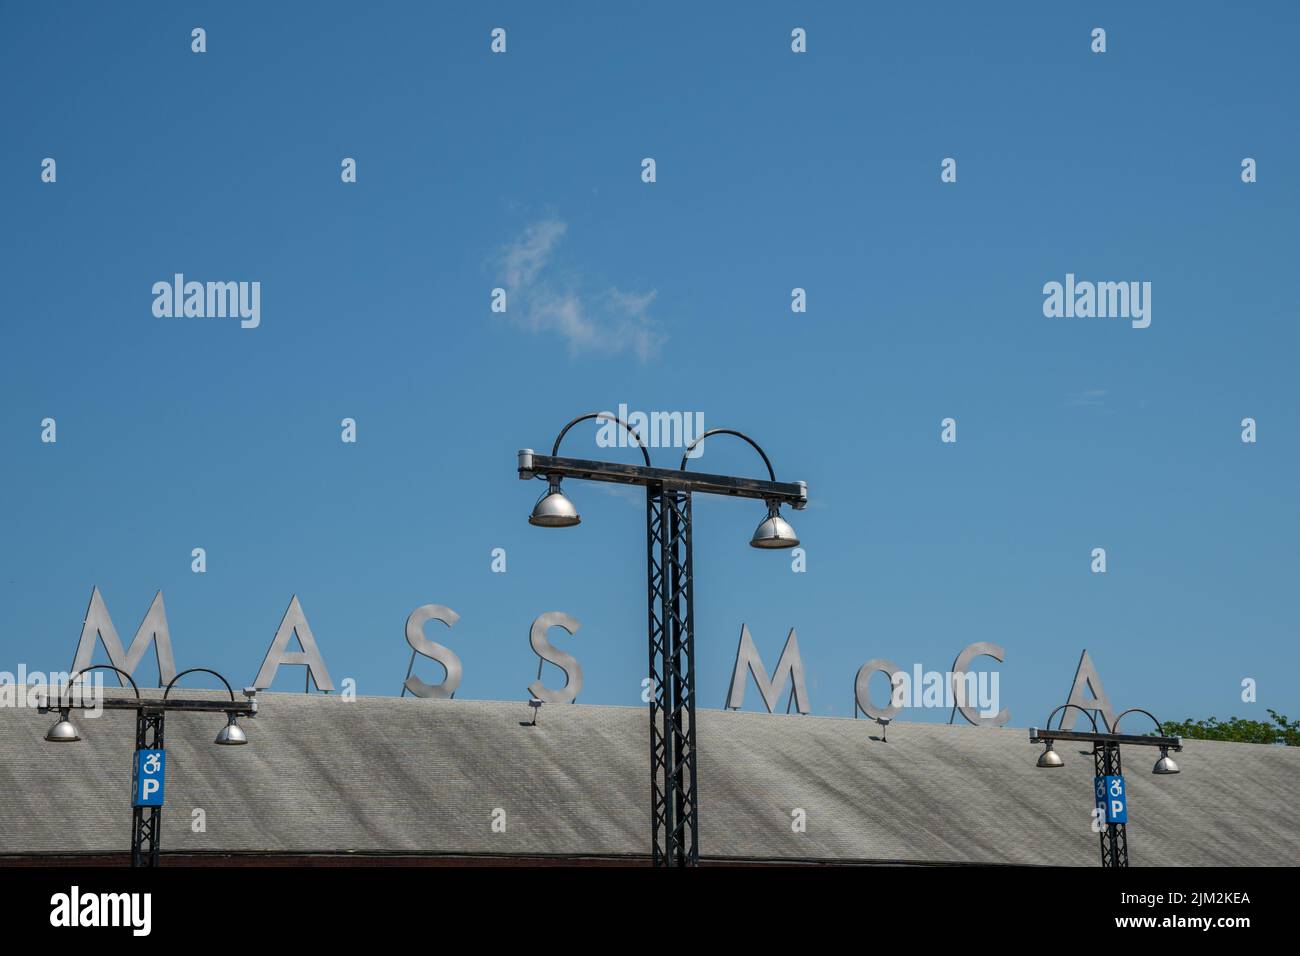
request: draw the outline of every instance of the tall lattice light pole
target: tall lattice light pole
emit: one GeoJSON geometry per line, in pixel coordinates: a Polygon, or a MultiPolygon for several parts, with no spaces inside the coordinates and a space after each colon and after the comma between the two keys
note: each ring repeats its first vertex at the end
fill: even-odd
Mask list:
{"type": "Polygon", "coordinates": [[[1151,772],[1159,776],[1180,773],[1178,765],[1169,754],[1169,750],[1182,751],[1181,738],[1165,736],[1161,723],[1150,712],[1137,708],[1126,710],[1116,717],[1109,733],[1098,731],[1096,720],[1090,712],[1074,704],[1065,704],[1055,709],[1049,716],[1045,730],[1030,728],[1030,742],[1044,744],[1045,749],[1036,762],[1039,768],[1056,768],[1064,765],[1064,761],[1054,748],[1054,742],[1059,740],[1089,742],[1093,744],[1095,806],[1098,818],[1102,867],[1129,867],[1127,832],[1128,813],[1127,789],[1122,773],[1120,754],[1120,744],[1160,747],[1160,755],[1151,772]],[[1080,732],[1050,729],[1053,716],[1069,708],[1080,710],[1091,721],[1092,730],[1080,732]],[[1137,712],[1149,717],[1156,724],[1156,734],[1150,736],[1118,734],[1119,723],[1125,715],[1137,712]]]}
{"type": "Polygon", "coordinates": [[[644,486],[646,492],[648,633],[649,665],[652,694],[650,702],[651,810],[652,863],[656,866],[690,866],[699,863],[697,798],[692,533],[692,495],[698,493],[764,500],[768,512],[752,536],[750,545],[766,549],[790,548],[800,544],[792,528],[779,513],[782,503],[801,510],[807,503],[806,484],[777,482],[769,458],[752,438],[732,429],[710,429],[687,446],[678,470],[652,468],[645,442],[627,423],[609,413],[590,413],[574,419],[561,430],[548,457],[523,448],[518,454],[518,477],[545,479],[548,488],[534,506],[529,523],[544,527],[570,527],[581,523],[577,510],[561,489],[562,479],[570,478],[644,486]],[[557,457],[562,439],[573,426],[593,418],[615,422],[630,435],[643,455],[644,466],[557,457]],[[758,452],[768,470],[768,480],[686,472],[686,464],[693,449],[708,436],[726,433],[744,440],[758,452]]]}

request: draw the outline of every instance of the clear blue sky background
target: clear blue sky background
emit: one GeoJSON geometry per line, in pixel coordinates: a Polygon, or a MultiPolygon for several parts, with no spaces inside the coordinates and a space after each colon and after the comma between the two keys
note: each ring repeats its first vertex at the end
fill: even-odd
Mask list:
{"type": "MultiPolygon", "coordinates": [[[[1116,707],[1144,706],[1165,717],[1298,712],[1296,606],[1300,509],[1296,497],[1297,11],[1295,4],[1159,3],[611,5],[609,4],[9,4],[0,23],[0,257],[4,271],[0,394],[0,669],[68,667],[92,586],[99,585],[125,641],[162,588],[179,667],[207,665],[250,683],[292,594],[299,595],[335,682],[355,677],[360,694],[397,694],[410,657],[402,626],[413,607],[436,601],[462,614],[453,632],[429,625],[465,662],[460,697],[522,700],[538,666],[526,636],[538,613],[563,609],[583,622],[576,638],[555,638],[585,666],[584,703],[637,704],[646,667],[643,503],[591,486],[570,488],[585,520],[575,531],[534,530],[525,519],[541,485],[516,479],[515,450],[547,447],[569,417],[604,408],[703,411],[706,425],[742,428],[765,445],[782,480],[807,480],[813,504],[792,518],[807,547],[808,573],[745,545],[762,509],[744,501],[696,502],[697,633],[701,702],[721,707],[742,621],[772,668],[790,626],[798,627],[815,714],[849,717],[854,672],[869,657],[944,671],[967,642],[1003,643],[1002,701],[1019,727],[1039,722],[1065,696],[1081,649],[1090,648],[1116,707]],[[178,271],[196,280],[260,280],[262,323],[153,317],[151,286],[178,271]],[[1041,286],[1065,277],[1153,282],[1153,323],[1043,317],[1041,286]],[[538,223],[564,224],[503,316],[489,312],[489,295],[538,223]],[[580,312],[590,342],[546,326],[545,305],[580,312]],[[663,345],[647,357],[621,346],[629,322],[663,345]],[[808,28],[809,53],[790,53],[791,27],[808,28]],[[1091,548],[1107,548],[1109,573],[1089,573],[1091,548]],[[494,26],[508,29],[508,54],[487,51],[494,26]],[[1259,420],[1259,444],[1240,442],[1242,417],[1259,420]],[[1239,701],[1242,677],[1259,680],[1259,703],[1239,701]],[[359,183],[340,183],[342,157],[358,159],[359,183]],[[938,440],[943,417],[959,420],[956,446],[938,440]],[[1108,53],[1089,52],[1092,27],[1108,29],[1108,53]],[[790,313],[792,287],[808,289],[808,313],[790,313]],[[940,161],[958,159],[958,183],[940,184],[940,161]],[[58,419],[58,444],[40,443],[43,417],[58,419]],[[190,53],[192,27],[207,28],[208,53],[190,53]],[[340,442],[341,418],[358,420],[358,444],[340,442]],[[207,548],[208,573],[191,574],[191,548],[207,548]],[[492,548],[508,549],[508,573],[490,573],[492,548]],[[1259,183],[1240,182],[1244,156],[1258,159],[1259,183]],[[45,156],[58,159],[58,183],[39,182],[45,156]],[[658,160],[658,183],[640,182],[644,156],[658,160]]],[[[758,475],[759,463],[743,444],[715,438],[697,468],[758,475]]],[[[565,442],[569,454],[603,454],[589,425],[565,442]]],[[[302,669],[285,668],[274,689],[301,689],[302,669]]],[[[906,720],[947,720],[947,711],[909,711],[906,720]]]]}

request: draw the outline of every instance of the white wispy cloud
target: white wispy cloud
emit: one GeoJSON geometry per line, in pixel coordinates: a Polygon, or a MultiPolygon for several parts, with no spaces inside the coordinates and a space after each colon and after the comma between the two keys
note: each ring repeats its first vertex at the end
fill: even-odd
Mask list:
{"type": "Polygon", "coordinates": [[[538,274],[550,259],[555,247],[567,231],[567,224],[556,220],[544,220],[529,225],[518,239],[506,247],[502,259],[507,286],[511,291],[531,285],[536,279],[538,274]]]}
{"type": "Polygon", "coordinates": [[[502,249],[499,265],[508,293],[507,317],[532,333],[556,333],[567,341],[572,351],[614,354],[630,351],[642,362],[656,355],[667,338],[649,312],[656,292],[630,293],[614,287],[595,290],[584,288],[577,274],[555,266],[555,250],[567,232],[567,223],[554,219],[537,221],[526,227],[518,238],[502,249]]]}
{"type": "Polygon", "coordinates": [[[1091,406],[1104,406],[1108,393],[1108,389],[1087,389],[1081,392],[1071,393],[1068,397],[1067,404],[1072,407],[1091,406]]]}
{"type": "Polygon", "coordinates": [[[591,485],[598,491],[616,499],[626,502],[636,508],[645,509],[645,493],[639,489],[624,485],[601,482],[595,482],[591,485]]]}

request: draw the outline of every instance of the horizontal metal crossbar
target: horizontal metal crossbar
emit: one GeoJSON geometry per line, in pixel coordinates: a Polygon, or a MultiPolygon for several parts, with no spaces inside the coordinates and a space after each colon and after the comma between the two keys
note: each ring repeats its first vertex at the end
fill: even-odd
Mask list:
{"type": "MultiPolygon", "coordinates": [[[[98,702],[90,703],[83,701],[68,705],[70,709],[94,709],[98,707],[115,710],[143,710],[153,713],[166,711],[217,712],[256,716],[257,706],[255,701],[232,701],[168,698],[165,702],[160,698],[152,699],[112,697],[105,697],[98,702]]],[[[43,711],[57,710],[61,707],[55,697],[39,708],[43,711]]]]}
{"type": "Polygon", "coordinates": [[[796,509],[802,509],[807,504],[807,490],[805,484],[726,476],[608,462],[533,454],[520,460],[519,477],[525,480],[540,475],[583,479],[644,486],[658,485],[680,491],[769,500],[790,504],[796,509]]]}
{"type": "Polygon", "coordinates": [[[1037,728],[1030,728],[1030,741],[1034,743],[1049,741],[1075,741],[1106,744],[1106,743],[1168,747],[1181,752],[1181,738],[1177,737],[1132,735],[1055,730],[1044,730],[1037,728]]]}

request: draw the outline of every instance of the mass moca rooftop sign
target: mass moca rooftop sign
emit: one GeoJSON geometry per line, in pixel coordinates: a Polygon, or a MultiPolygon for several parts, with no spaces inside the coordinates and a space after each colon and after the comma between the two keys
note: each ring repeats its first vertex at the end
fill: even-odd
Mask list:
{"type": "MultiPolygon", "coordinates": [[[[979,641],[960,650],[949,673],[925,672],[918,663],[909,672],[882,658],[863,663],[853,682],[855,709],[876,721],[888,722],[905,706],[947,706],[972,724],[1000,726],[1009,722],[1009,710],[998,707],[998,674],[973,671],[974,661],[984,656],[1002,663],[1006,654],[1000,645],[979,641]],[[886,675],[891,692],[885,706],[872,701],[869,684],[876,674],[886,675]]],[[[170,682],[177,674],[162,593],[158,591],[128,648],[123,645],[98,587],[92,593],[70,673],[74,674],[90,665],[101,642],[112,665],[132,675],[152,645],[156,657],[161,685],[170,682]]],[[[413,654],[401,692],[424,698],[453,699],[464,675],[461,660],[452,649],[427,637],[426,626],[433,620],[450,629],[460,620],[457,612],[443,605],[425,604],[411,612],[405,624],[405,639],[413,654]],[[446,674],[440,683],[428,684],[412,673],[417,655],[439,662],[446,674]]],[[[725,705],[729,710],[742,708],[749,677],[753,679],[767,712],[773,713],[787,684],[791,687],[787,707],[806,715],[811,709],[796,631],[792,627],[773,673],[769,676],[747,626],[743,625],[725,705]]],[[[251,685],[260,691],[270,687],[282,665],[305,666],[308,682],[322,692],[336,688],[297,595],[291,599],[251,685]],[[296,637],[299,650],[289,647],[296,637]]],[[[539,679],[528,686],[527,691],[541,702],[574,703],[583,688],[583,668],[574,656],[552,645],[547,633],[554,627],[574,635],[582,625],[569,614],[553,611],[540,614],[531,624],[528,643],[540,661],[552,663],[564,673],[567,682],[560,689],[547,686],[539,679]]],[[[1087,651],[1083,653],[1070,694],[1070,703],[1095,712],[1110,728],[1114,713],[1087,651]]],[[[648,679],[642,680],[643,699],[649,699],[648,679]]]]}

